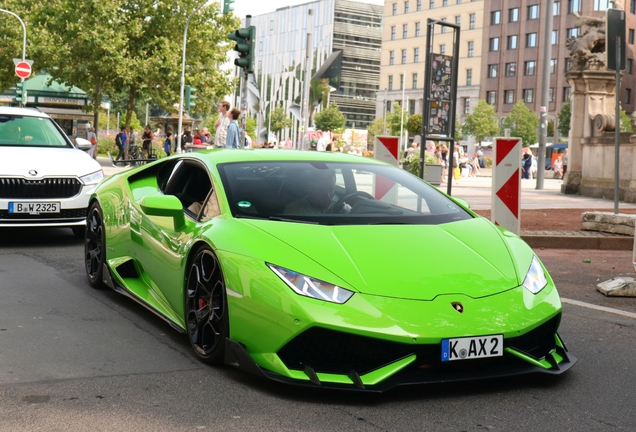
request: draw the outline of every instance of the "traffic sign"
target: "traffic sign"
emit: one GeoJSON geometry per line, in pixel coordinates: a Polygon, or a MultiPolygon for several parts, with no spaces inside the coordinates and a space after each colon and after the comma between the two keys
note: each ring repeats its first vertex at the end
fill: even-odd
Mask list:
{"type": "Polygon", "coordinates": [[[24,79],[25,78],[29,77],[31,73],[31,65],[25,61],[20,61],[22,62],[18,62],[15,66],[15,72],[17,76],[24,79]]]}

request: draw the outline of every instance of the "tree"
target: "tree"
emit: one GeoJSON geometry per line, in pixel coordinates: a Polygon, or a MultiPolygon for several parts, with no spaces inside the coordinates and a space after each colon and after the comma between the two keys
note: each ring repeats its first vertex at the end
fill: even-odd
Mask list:
{"type": "Polygon", "coordinates": [[[329,92],[329,88],[328,79],[324,78],[322,79],[311,79],[310,81],[309,104],[308,102],[309,114],[309,124],[311,125],[315,109],[318,105],[322,105],[323,109],[327,109],[327,101],[329,92]]]}
{"type": "Polygon", "coordinates": [[[256,140],[256,130],[257,124],[256,120],[252,117],[248,116],[246,119],[246,131],[252,140],[256,140]]]}
{"type": "Polygon", "coordinates": [[[422,114],[415,114],[410,116],[406,124],[406,128],[410,135],[413,136],[417,135],[421,135],[422,131],[422,114]]]}
{"type": "Polygon", "coordinates": [[[373,149],[375,137],[380,135],[384,135],[384,118],[379,118],[374,120],[371,124],[367,126],[367,143],[369,149],[373,149]]]}
{"type": "Polygon", "coordinates": [[[323,131],[337,131],[344,128],[346,123],[346,117],[340,111],[337,105],[332,102],[329,107],[317,113],[314,120],[315,122],[316,129],[323,131]]]}
{"type": "Polygon", "coordinates": [[[494,107],[490,105],[484,100],[479,100],[477,105],[472,113],[467,116],[461,128],[463,134],[474,136],[479,144],[484,141],[486,137],[492,137],[498,134],[499,128],[499,124],[494,107]]]}
{"type": "Polygon", "coordinates": [[[558,128],[560,136],[564,137],[568,137],[570,128],[571,110],[571,106],[569,102],[563,104],[562,108],[558,114],[558,128]]]}
{"type": "Polygon", "coordinates": [[[291,118],[289,118],[285,110],[282,106],[276,106],[274,110],[270,111],[271,119],[268,119],[268,123],[270,126],[271,132],[272,130],[276,136],[284,129],[291,127],[293,123],[291,118]]]}
{"type": "Polygon", "coordinates": [[[535,113],[528,108],[523,100],[519,100],[515,105],[508,116],[504,119],[504,127],[511,129],[511,136],[522,138],[522,146],[527,147],[537,142],[538,142],[538,134],[537,130],[539,125],[539,120],[535,113]]]}
{"type": "Polygon", "coordinates": [[[406,129],[409,117],[408,111],[406,109],[402,109],[399,103],[395,102],[393,106],[392,112],[387,113],[387,126],[392,136],[400,136],[401,129],[406,129]]]}
{"type": "Polygon", "coordinates": [[[629,117],[623,108],[621,106],[620,111],[620,132],[633,132],[633,130],[631,122],[629,117]]]}

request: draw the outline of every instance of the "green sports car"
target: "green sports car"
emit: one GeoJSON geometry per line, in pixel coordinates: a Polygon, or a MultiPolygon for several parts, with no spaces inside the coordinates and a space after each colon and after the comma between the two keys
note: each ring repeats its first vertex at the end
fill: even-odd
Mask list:
{"type": "Polygon", "coordinates": [[[266,378],[288,383],[380,392],[398,385],[488,378],[538,372],[559,375],[575,363],[557,332],[563,310],[555,285],[532,249],[518,237],[470,211],[466,202],[446,195],[402,169],[369,159],[348,154],[305,151],[219,149],[178,155],[114,175],[101,183],[90,200],[85,243],[85,266],[89,283],[94,287],[107,286],[141,303],[188,337],[196,356],[205,362],[230,364],[266,378]]]}

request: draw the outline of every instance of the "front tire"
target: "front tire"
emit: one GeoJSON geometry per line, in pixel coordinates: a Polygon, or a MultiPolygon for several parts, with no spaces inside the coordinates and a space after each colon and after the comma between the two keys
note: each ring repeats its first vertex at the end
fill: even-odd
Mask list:
{"type": "Polygon", "coordinates": [[[95,288],[102,288],[105,286],[103,280],[103,269],[105,261],[105,237],[103,219],[103,214],[99,204],[96,200],[88,209],[87,224],[85,231],[85,253],[84,251],[86,273],[89,284],[95,288]]]}
{"type": "Polygon", "coordinates": [[[222,364],[224,359],[225,341],[229,333],[229,322],[225,284],[220,264],[217,257],[208,246],[204,246],[197,251],[188,271],[186,283],[186,323],[189,340],[196,355],[203,362],[214,364],[222,364]]]}

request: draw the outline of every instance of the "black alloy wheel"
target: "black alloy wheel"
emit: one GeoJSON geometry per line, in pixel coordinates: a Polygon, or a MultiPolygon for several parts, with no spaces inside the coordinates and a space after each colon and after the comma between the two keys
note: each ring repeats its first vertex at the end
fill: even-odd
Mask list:
{"type": "Polygon", "coordinates": [[[188,335],[192,346],[199,359],[207,363],[216,364],[221,364],[224,359],[225,340],[228,335],[229,324],[225,283],[218,259],[209,247],[205,246],[197,251],[188,271],[186,286],[186,320],[188,335]]]}
{"type": "Polygon", "coordinates": [[[103,215],[99,204],[96,200],[89,208],[87,220],[87,226],[85,230],[85,246],[84,251],[86,273],[89,284],[95,288],[100,288],[104,287],[103,278],[103,268],[105,261],[105,239],[103,219],[103,215]]]}

